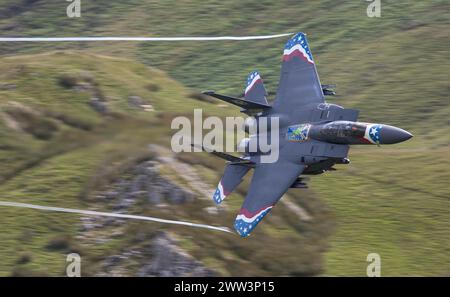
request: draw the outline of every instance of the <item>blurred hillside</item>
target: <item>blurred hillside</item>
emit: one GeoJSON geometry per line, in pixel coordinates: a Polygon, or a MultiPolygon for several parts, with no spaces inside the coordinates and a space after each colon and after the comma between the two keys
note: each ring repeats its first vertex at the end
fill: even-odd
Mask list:
{"type": "MultiPolygon", "coordinates": [[[[201,96],[193,94],[161,72],[131,61],[101,56],[63,52],[0,59],[2,88],[0,92],[1,124],[1,158],[3,169],[0,176],[0,200],[129,213],[222,226],[231,226],[240,207],[245,187],[238,191],[223,208],[215,208],[211,195],[220,177],[224,162],[203,154],[174,155],[170,149],[170,120],[177,115],[192,116],[192,106],[200,107],[211,114],[232,115],[234,111],[221,105],[203,102],[201,96]]],[[[91,275],[272,275],[308,275],[320,273],[323,269],[321,252],[327,247],[326,239],[333,229],[334,219],[327,207],[317,198],[307,202],[311,209],[305,217],[287,203],[279,205],[277,213],[257,232],[259,240],[240,240],[237,235],[154,223],[129,222],[114,220],[10,208],[1,208],[0,222],[5,231],[0,233],[1,275],[59,275],[64,274],[65,256],[72,251],[80,252],[83,259],[83,273],[91,275]],[[306,249],[298,254],[299,245],[306,249]],[[192,272],[185,267],[198,267],[192,272]],[[166,256],[170,249],[173,256],[166,256]]],[[[295,205],[297,200],[306,198],[297,193],[288,198],[295,205]]],[[[314,197],[313,193],[306,192],[306,197],[314,197]]]]}
{"type": "MultiPolygon", "coordinates": [[[[0,234],[0,274],[38,274],[61,275],[64,271],[66,252],[76,250],[89,259],[86,269],[92,275],[112,272],[128,275],[142,274],[138,267],[159,253],[157,243],[171,244],[176,239],[177,247],[187,252],[203,266],[221,275],[365,275],[366,255],[374,251],[382,255],[382,275],[449,275],[450,151],[448,90],[450,26],[448,1],[382,1],[382,18],[367,18],[365,1],[323,1],[319,3],[291,1],[203,1],[201,5],[194,1],[96,1],[82,2],[82,19],[68,19],[65,14],[65,3],[55,0],[7,0],[0,3],[0,36],[183,36],[250,35],[306,31],[322,83],[337,83],[339,96],[329,101],[361,110],[360,120],[389,123],[411,131],[415,136],[410,142],[394,146],[351,148],[351,163],[335,172],[312,178],[309,190],[289,190],[288,203],[281,203],[247,241],[232,235],[130,222],[111,226],[106,222],[88,222],[76,216],[1,208],[0,224],[5,231],[0,234]],[[129,249],[140,253],[123,256],[129,249]]],[[[261,72],[270,92],[276,91],[284,38],[264,41],[195,43],[42,43],[0,44],[0,116],[0,161],[0,200],[83,208],[114,209],[125,203],[127,212],[230,226],[242,201],[248,179],[226,203],[227,209],[217,214],[197,184],[185,179],[173,163],[167,161],[171,119],[178,114],[191,116],[193,107],[201,107],[209,115],[239,115],[238,110],[210,103],[196,93],[208,88],[240,96],[247,73],[256,68],[261,72]],[[181,199],[153,202],[142,188],[130,205],[120,200],[121,195],[109,195],[110,191],[129,191],[147,166],[158,168],[158,177],[186,190],[181,199]],[[149,151],[148,144],[160,145],[149,151]]],[[[170,157],[179,160],[212,190],[220,177],[223,163],[204,154],[184,154],[170,157]]]]}
{"type": "MultiPolygon", "coordinates": [[[[308,34],[322,83],[337,83],[340,97],[338,102],[358,108],[366,107],[368,100],[371,106],[362,115],[364,120],[377,120],[401,125],[409,129],[415,122],[424,120],[436,125],[448,120],[448,105],[441,98],[448,93],[448,48],[450,44],[448,25],[450,21],[448,1],[383,1],[381,18],[369,18],[366,14],[367,3],[363,1],[323,1],[312,3],[293,1],[202,1],[201,5],[196,1],[156,1],[136,0],[114,2],[103,0],[82,2],[82,17],[71,19],[66,16],[65,5],[58,0],[43,1],[37,0],[25,0],[19,1],[5,0],[0,7],[0,32],[5,36],[188,36],[253,35],[303,31],[308,34]]],[[[176,43],[164,42],[38,43],[13,43],[1,44],[0,53],[7,55],[15,55],[19,53],[37,53],[50,50],[69,49],[96,54],[127,57],[168,72],[170,76],[195,90],[214,89],[234,95],[241,94],[246,75],[255,68],[261,72],[272,98],[278,83],[280,64],[280,55],[284,38],[263,41],[187,42],[176,43]]],[[[425,125],[418,125],[422,134],[434,133],[425,125]]]]}

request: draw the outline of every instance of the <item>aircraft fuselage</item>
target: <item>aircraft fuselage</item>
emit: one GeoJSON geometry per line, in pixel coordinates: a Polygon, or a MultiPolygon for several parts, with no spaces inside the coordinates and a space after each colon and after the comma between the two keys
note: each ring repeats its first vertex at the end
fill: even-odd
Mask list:
{"type": "Polygon", "coordinates": [[[322,124],[313,124],[309,126],[308,137],[317,140],[331,143],[342,144],[393,144],[405,141],[413,137],[410,133],[402,129],[393,126],[381,124],[345,121],[335,121],[322,124]]]}

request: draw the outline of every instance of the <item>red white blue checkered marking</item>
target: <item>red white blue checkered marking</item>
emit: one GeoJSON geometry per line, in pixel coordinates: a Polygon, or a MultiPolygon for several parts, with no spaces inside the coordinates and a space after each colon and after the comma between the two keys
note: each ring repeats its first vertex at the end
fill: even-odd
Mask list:
{"type": "Polygon", "coordinates": [[[286,43],[283,54],[283,61],[287,61],[291,60],[295,56],[299,57],[305,60],[309,63],[314,64],[313,58],[307,42],[305,34],[300,32],[295,35],[286,43]]]}
{"type": "Polygon", "coordinates": [[[247,78],[247,83],[245,91],[245,95],[247,95],[253,88],[253,87],[259,83],[262,83],[262,79],[257,71],[254,71],[250,73],[247,78]]]}
{"type": "Polygon", "coordinates": [[[222,181],[220,181],[216,190],[213,196],[213,200],[214,200],[216,204],[220,204],[229,194],[229,193],[225,191],[223,186],[222,181]]]}
{"type": "Polygon", "coordinates": [[[235,229],[239,234],[239,235],[243,237],[247,237],[250,233],[263,218],[272,209],[273,205],[270,205],[252,213],[243,207],[236,218],[234,225],[235,229]]]}

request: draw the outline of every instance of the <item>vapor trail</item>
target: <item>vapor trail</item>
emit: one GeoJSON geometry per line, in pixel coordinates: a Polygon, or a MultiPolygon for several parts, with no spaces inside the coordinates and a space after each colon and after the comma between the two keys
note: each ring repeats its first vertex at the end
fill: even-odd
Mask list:
{"type": "Polygon", "coordinates": [[[49,211],[61,212],[68,213],[74,213],[95,216],[115,217],[119,218],[128,219],[134,219],[139,220],[152,221],[161,223],[181,225],[198,228],[202,228],[219,231],[231,233],[231,231],[226,227],[219,227],[202,224],[193,223],[182,221],[170,220],[152,217],[113,213],[93,211],[76,209],[56,207],[45,206],[23,203],[0,201],[0,206],[5,206],[25,208],[40,210],[49,211]]]}
{"type": "Polygon", "coordinates": [[[0,37],[0,42],[73,42],[80,41],[84,42],[99,41],[148,41],[152,42],[161,41],[212,41],[235,40],[237,41],[242,40],[255,40],[270,39],[282,37],[292,35],[292,33],[283,33],[285,34],[267,35],[243,36],[222,36],[210,37],[206,36],[200,37],[0,37]]]}

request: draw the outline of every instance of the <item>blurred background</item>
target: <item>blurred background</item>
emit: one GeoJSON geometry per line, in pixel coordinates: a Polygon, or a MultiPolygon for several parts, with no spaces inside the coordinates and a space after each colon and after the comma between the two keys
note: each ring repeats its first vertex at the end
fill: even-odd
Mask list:
{"type": "MultiPolygon", "coordinates": [[[[0,37],[145,36],[195,36],[260,35],[302,31],[307,33],[322,83],[336,83],[338,96],[329,98],[329,102],[360,110],[360,121],[387,123],[406,129],[416,136],[409,141],[395,146],[352,147],[350,153],[351,165],[339,165],[337,171],[310,178],[308,189],[291,189],[264,222],[246,240],[231,234],[187,227],[13,208],[0,206],[0,276],[65,276],[66,256],[73,251],[81,255],[81,276],[292,276],[296,275],[365,276],[369,252],[381,255],[381,276],[450,276],[450,106],[448,102],[450,62],[450,5],[448,1],[381,1],[381,17],[369,18],[365,12],[370,2],[355,0],[340,1],[256,0],[205,1],[177,0],[81,1],[81,18],[68,18],[65,10],[70,3],[62,0],[0,0],[0,37]]],[[[235,96],[241,96],[248,72],[257,70],[261,73],[272,100],[277,89],[282,50],[287,38],[255,41],[188,42],[0,43],[0,200],[151,216],[231,227],[245,195],[249,178],[217,209],[211,196],[222,173],[224,162],[202,153],[175,154],[170,150],[171,120],[178,115],[193,117],[193,108],[203,108],[203,115],[238,116],[239,110],[201,96],[199,91],[211,89],[235,96]]]]}

